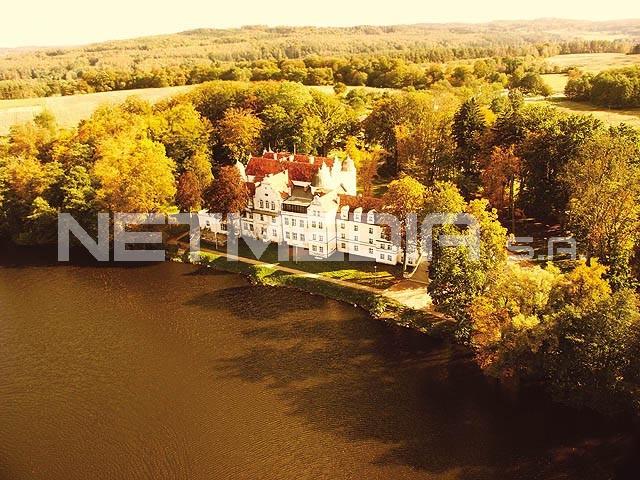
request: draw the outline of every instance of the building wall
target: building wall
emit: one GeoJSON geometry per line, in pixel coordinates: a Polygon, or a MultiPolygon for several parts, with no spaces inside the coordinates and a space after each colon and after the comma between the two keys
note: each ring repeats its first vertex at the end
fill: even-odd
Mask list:
{"type": "MultiPolygon", "coordinates": [[[[383,227],[375,224],[374,212],[363,213],[361,207],[349,212],[349,207],[343,207],[338,216],[338,203],[337,188],[341,185],[351,196],[356,194],[356,171],[352,161],[348,159],[343,163],[336,161],[331,169],[323,165],[321,172],[325,182],[337,189],[323,195],[316,195],[303,213],[283,210],[284,197],[291,194],[287,171],[265,177],[262,181],[256,184],[255,192],[246,211],[236,226],[242,235],[267,242],[285,243],[291,246],[306,249],[312,257],[327,258],[337,251],[370,259],[376,262],[394,265],[403,261],[401,248],[385,238],[383,227]]],[[[204,211],[199,213],[200,228],[206,228],[214,232],[226,234],[226,226],[219,216],[204,211]]],[[[409,257],[409,265],[414,265],[419,255],[415,254],[409,257]]]]}

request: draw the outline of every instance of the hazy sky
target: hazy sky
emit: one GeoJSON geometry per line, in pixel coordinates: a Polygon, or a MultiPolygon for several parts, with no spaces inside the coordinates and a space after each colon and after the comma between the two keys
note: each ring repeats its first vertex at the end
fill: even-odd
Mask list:
{"type": "Polygon", "coordinates": [[[275,25],[352,25],[371,24],[375,25],[429,22],[479,22],[500,19],[529,19],[547,17],[599,20],[640,18],[640,0],[535,0],[531,1],[515,0],[390,0],[384,1],[364,0],[251,0],[247,1],[193,0],[174,0],[169,2],[146,0],[112,0],[99,2],[88,0],[6,0],[0,9],[0,47],[44,45],[68,45],[153,34],[169,33],[201,27],[233,27],[256,24],[275,25]]]}

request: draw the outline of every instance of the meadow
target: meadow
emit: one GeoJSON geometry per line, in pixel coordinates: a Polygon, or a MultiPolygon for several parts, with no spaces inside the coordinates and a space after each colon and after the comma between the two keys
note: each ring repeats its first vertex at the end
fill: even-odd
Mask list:
{"type": "Polygon", "coordinates": [[[621,68],[636,65],[640,65],[640,55],[630,55],[619,53],[589,53],[585,54],[577,54],[555,55],[545,60],[552,66],[556,66],[563,68],[576,67],[585,72],[592,73],[597,73],[603,70],[614,68],[621,68]]]}
{"type": "Polygon", "coordinates": [[[0,100],[0,135],[6,135],[9,131],[11,125],[27,122],[46,109],[53,113],[60,125],[64,127],[74,126],[80,121],[89,117],[99,105],[111,103],[115,104],[120,103],[130,96],[137,96],[153,103],[165,98],[189,91],[194,86],[179,86],[175,87],[153,88],[117,91],[65,96],[8,100],[0,100]]]}
{"type": "Polygon", "coordinates": [[[628,125],[640,128],[640,108],[630,109],[608,109],[596,106],[586,102],[581,102],[571,101],[561,97],[555,97],[545,100],[535,100],[553,106],[561,110],[569,113],[590,114],[607,124],[616,125],[620,123],[624,123],[628,125]]]}
{"type": "MultiPolygon", "coordinates": [[[[564,98],[564,90],[569,77],[565,74],[545,74],[541,76],[553,90],[553,95],[547,99],[537,98],[533,101],[542,102],[552,105],[561,110],[571,113],[591,114],[608,124],[618,124],[622,122],[640,128],[640,109],[635,108],[627,109],[608,109],[596,106],[586,102],[571,101],[564,98]]],[[[546,60],[549,65],[559,67],[563,69],[574,67],[586,72],[596,74],[601,71],[616,68],[622,68],[635,65],[640,65],[640,55],[632,55],[609,53],[599,53],[597,54],[579,54],[559,55],[551,57],[546,60]]]]}
{"type": "MultiPolygon", "coordinates": [[[[196,86],[194,85],[172,87],[139,89],[64,96],[33,98],[9,100],[0,100],[0,136],[8,134],[11,126],[29,121],[45,109],[54,114],[59,124],[63,127],[71,127],[76,125],[82,120],[88,118],[101,104],[117,104],[122,102],[130,96],[135,96],[153,103],[172,96],[187,92],[196,86]]],[[[353,87],[347,86],[347,92],[355,88],[361,88],[373,93],[393,92],[393,89],[389,89],[369,87],[353,87]]],[[[308,88],[327,93],[334,93],[333,86],[309,86],[308,88]]]]}

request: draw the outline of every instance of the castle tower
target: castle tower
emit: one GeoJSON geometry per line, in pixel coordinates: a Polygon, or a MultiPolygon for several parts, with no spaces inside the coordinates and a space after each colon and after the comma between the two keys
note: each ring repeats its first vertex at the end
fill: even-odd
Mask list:
{"type": "Polygon", "coordinates": [[[339,183],[343,186],[345,190],[348,195],[357,195],[357,174],[355,165],[353,161],[350,157],[346,157],[348,158],[342,163],[342,170],[340,173],[339,183]]]}
{"type": "Polygon", "coordinates": [[[245,167],[240,161],[237,161],[235,165],[235,166],[238,170],[242,179],[246,182],[247,181],[247,177],[245,167]]]}

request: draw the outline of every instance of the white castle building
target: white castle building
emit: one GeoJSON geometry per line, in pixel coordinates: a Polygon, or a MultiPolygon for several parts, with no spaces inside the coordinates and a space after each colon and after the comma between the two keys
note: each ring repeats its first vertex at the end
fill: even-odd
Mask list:
{"type": "MultiPolygon", "coordinates": [[[[355,165],[350,158],[343,160],[285,153],[264,152],[261,157],[252,157],[246,167],[239,162],[235,165],[245,182],[250,195],[250,201],[244,212],[240,212],[240,220],[235,231],[242,237],[288,245],[306,250],[313,258],[326,259],[338,252],[356,256],[376,262],[394,265],[403,261],[399,238],[392,241],[388,225],[380,211],[380,199],[357,196],[357,178],[355,165]]],[[[202,210],[199,214],[200,228],[227,235],[228,228],[221,216],[202,210]]],[[[416,255],[411,255],[407,263],[414,266],[418,259],[416,255]]]]}

